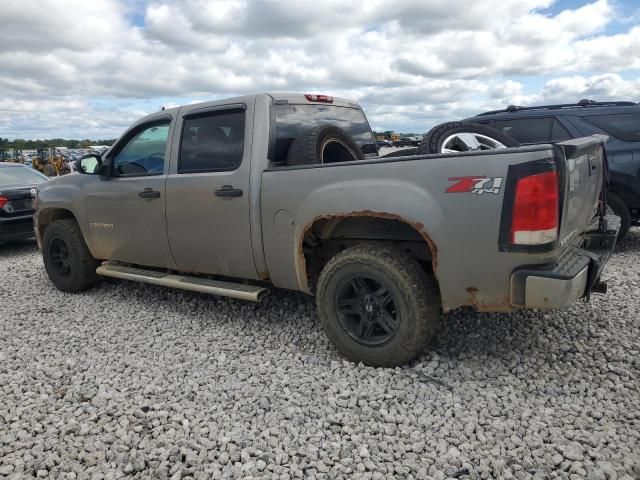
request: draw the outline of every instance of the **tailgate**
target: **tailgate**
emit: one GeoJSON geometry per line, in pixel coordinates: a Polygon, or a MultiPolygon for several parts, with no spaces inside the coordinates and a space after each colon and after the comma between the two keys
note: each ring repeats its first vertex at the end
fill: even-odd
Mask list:
{"type": "Polygon", "coordinates": [[[556,159],[560,165],[562,200],[560,222],[560,246],[564,247],[588,228],[597,212],[601,191],[605,184],[604,181],[607,168],[603,145],[608,137],[601,134],[558,143],[554,146],[556,159]]]}

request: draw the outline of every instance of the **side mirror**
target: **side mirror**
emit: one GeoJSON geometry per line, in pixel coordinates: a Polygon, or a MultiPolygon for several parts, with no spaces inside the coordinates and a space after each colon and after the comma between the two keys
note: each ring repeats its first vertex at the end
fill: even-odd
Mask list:
{"type": "Polygon", "coordinates": [[[76,161],[75,166],[77,172],[84,174],[99,174],[99,171],[102,166],[102,162],[99,156],[93,155],[88,155],[83,157],[76,161]]]}

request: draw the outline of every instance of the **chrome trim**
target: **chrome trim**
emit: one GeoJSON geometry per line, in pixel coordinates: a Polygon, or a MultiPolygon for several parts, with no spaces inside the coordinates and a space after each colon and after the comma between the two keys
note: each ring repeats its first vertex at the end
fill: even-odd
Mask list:
{"type": "Polygon", "coordinates": [[[148,271],[138,268],[133,268],[105,263],[96,269],[96,273],[102,276],[127,280],[180,289],[240,299],[249,301],[258,302],[269,293],[268,289],[262,287],[211,280],[203,278],[161,273],[156,271],[148,271]]]}
{"type": "Polygon", "coordinates": [[[526,278],[525,295],[525,308],[531,308],[549,309],[556,308],[563,308],[573,303],[584,295],[586,289],[588,276],[588,266],[585,266],[575,277],[568,279],[560,279],[544,277],[530,276],[526,278]]]}

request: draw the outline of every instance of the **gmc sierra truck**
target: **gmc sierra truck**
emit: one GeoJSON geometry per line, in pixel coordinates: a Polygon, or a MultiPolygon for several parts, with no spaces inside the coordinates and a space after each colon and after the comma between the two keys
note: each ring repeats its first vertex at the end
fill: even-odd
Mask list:
{"type": "Polygon", "coordinates": [[[80,158],[75,166],[79,174],[52,179],[38,187],[34,225],[48,276],[57,288],[70,293],[90,288],[103,276],[257,301],[273,286],[315,294],[320,322],[340,352],[352,360],[376,366],[398,366],[420,355],[435,332],[441,313],[464,306],[490,312],[561,308],[606,288],[599,276],[614,247],[620,219],[605,212],[607,168],[603,145],[606,137],[594,136],[553,144],[449,154],[380,157],[366,117],[357,103],[324,95],[260,94],[163,110],[135,122],[103,155],[80,158]]]}

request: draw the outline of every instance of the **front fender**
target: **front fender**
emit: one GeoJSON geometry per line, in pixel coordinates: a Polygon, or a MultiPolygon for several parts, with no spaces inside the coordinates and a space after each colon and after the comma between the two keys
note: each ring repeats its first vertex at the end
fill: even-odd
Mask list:
{"type": "Polygon", "coordinates": [[[81,231],[85,241],[91,253],[95,256],[92,245],[85,204],[82,200],[82,191],[83,175],[76,174],[52,179],[40,185],[38,189],[38,203],[34,218],[34,226],[38,236],[49,223],[59,218],[71,217],[75,219],[81,231]]]}

